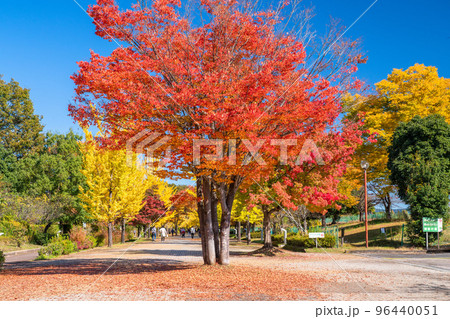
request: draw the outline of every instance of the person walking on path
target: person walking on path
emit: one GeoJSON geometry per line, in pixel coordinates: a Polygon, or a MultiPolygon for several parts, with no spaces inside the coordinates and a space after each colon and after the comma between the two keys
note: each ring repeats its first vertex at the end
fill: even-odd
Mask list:
{"type": "Polygon", "coordinates": [[[195,228],[193,227],[192,226],[190,230],[191,238],[194,239],[195,232],[195,228]]]}
{"type": "Polygon", "coordinates": [[[167,236],[167,232],[165,228],[163,227],[160,229],[161,241],[165,241],[165,237],[167,236]]]}
{"type": "Polygon", "coordinates": [[[152,242],[153,241],[155,241],[156,240],[157,232],[155,227],[153,227],[151,231],[152,242]]]}

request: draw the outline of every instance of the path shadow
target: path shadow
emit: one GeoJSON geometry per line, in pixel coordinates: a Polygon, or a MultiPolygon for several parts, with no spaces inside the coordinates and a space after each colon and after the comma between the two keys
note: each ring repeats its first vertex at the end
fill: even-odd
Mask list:
{"type": "MultiPolygon", "coordinates": [[[[129,255],[155,255],[166,256],[187,257],[202,257],[202,251],[182,250],[178,250],[160,249],[154,248],[156,249],[147,249],[127,251],[126,254],[129,255]]],[[[242,252],[230,251],[230,256],[243,256],[248,254],[248,252],[242,252]]]]}
{"type": "Polygon", "coordinates": [[[0,279],[2,276],[15,275],[23,276],[32,275],[48,275],[63,274],[86,275],[99,275],[108,270],[104,275],[117,275],[130,274],[147,273],[164,272],[178,270],[191,269],[197,266],[184,263],[181,261],[166,259],[136,259],[118,260],[115,258],[105,258],[103,259],[67,259],[27,262],[10,263],[5,265],[4,271],[0,273],[0,279]]]}
{"type": "Polygon", "coordinates": [[[408,290],[412,292],[415,292],[423,294],[426,293],[438,293],[443,294],[446,296],[450,296],[450,288],[443,284],[442,285],[428,284],[416,284],[418,285],[411,286],[408,290]]]}
{"type": "Polygon", "coordinates": [[[190,257],[199,257],[203,256],[201,251],[183,250],[178,250],[160,249],[154,248],[156,249],[147,249],[137,250],[127,251],[126,254],[129,255],[152,255],[169,256],[190,257]]]}
{"type": "Polygon", "coordinates": [[[163,242],[158,239],[156,241],[148,240],[143,241],[136,243],[136,245],[147,244],[154,244],[156,245],[161,244],[168,245],[166,244],[181,245],[190,245],[197,246],[201,247],[201,241],[197,241],[188,239],[173,239],[171,240],[169,239],[163,242]]]}

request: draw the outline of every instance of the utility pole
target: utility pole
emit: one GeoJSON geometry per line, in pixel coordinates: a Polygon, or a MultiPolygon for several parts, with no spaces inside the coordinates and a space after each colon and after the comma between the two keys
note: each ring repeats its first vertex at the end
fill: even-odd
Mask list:
{"type": "Polygon", "coordinates": [[[361,166],[364,170],[364,180],[365,208],[365,224],[366,244],[366,248],[368,248],[368,207],[367,188],[367,169],[369,168],[369,164],[367,161],[363,160],[361,163],[361,166]]]}

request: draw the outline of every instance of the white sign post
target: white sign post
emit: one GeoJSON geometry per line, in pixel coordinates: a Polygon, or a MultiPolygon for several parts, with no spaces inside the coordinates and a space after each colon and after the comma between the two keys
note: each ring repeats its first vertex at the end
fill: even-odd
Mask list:
{"type": "Polygon", "coordinates": [[[324,232],[316,232],[314,233],[309,233],[309,238],[314,238],[315,240],[316,248],[318,248],[318,245],[317,238],[324,238],[324,232]]]}

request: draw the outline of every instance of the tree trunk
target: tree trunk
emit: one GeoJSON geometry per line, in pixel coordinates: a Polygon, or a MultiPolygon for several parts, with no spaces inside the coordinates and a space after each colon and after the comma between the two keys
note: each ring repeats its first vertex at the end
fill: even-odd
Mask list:
{"type": "Polygon", "coordinates": [[[137,226],[137,237],[140,238],[141,234],[141,226],[137,226]]]}
{"type": "Polygon", "coordinates": [[[392,219],[391,210],[391,200],[390,195],[388,192],[384,197],[383,202],[385,210],[386,217],[389,221],[390,220],[392,219]]]}
{"type": "Polygon", "coordinates": [[[273,248],[272,240],[271,238],[270,219],[272,213],[273,212],[266,207],[267,206],[262,206],[263,214],[264,214],[263,219],[263,227],[262,231],[264,232],[264,248],[268,248],[269,249],[273,248]]]}
{"type": "Polygon", "coordinates": [[[54,222],[50,222],[45,226],[44,231],[44,233],[48,233],[47,232],[53,223],[54,222]]]}
{"type": "Polygon", "coordinates": [[[212,265],[216,263],[216,258],[214,238],[214,234],[212,224],[212,214],[211,210],[212,206],[211,200],[211,180],[203,176],[200,181],[202,188],[201,194],[203,198],[203,204],[199,212],[199,217],[201,224],[203,224],[201,237],[202,243],[202,247],[204,251],[203,255],[204,259],[204,263],[208,265],[212,265]]]}
{"type": "Polygon", "coordinates": [[[113,227],[112,222],[108,222],[108,247],[112,247],[113,243],[113,227]]]}
{"type": "Polygon", "coordinates": [[[178,234],[178,229],[179,217],[179,213],[177,213],[175,228],[175,236],[179,235],[178,234]]]}
{"type": "Polygon", "coordinates": [[[126,226],[125,219],[126,218],[121,218],[121,242],[122,244],[125,243],[126,226]]]}
{"type": "Polygon", "coordinates": [[[239,220],[237,223],[237,231],[236,235],[238,243],[239,242],[241,242],[241,223],[239,220]]]}
{"type": "Polygon", "coordinates": [[[247,220],[246,229],[246,236],[247,244],[250,244],[251,240],[250,224],[249,220],[247,220]]]}
{"type": "MultiPolygon", "coordinates": [[[[197,202],[197,211],[199,218],[201,238],[202,250],[202,255],[205,265],[207,260],[206,253],[206,240],[204,240],[205,228],[204,215],[203,200],[198,200],[197,202]]],[[[196,182],[196,189],[197,197],[198,199],[202,199],[203,198],[202,189],[202,183],[200,178],[198,178],[196,182]]],[[[186,212],[186,207],[185,210],[186,212]]]]}
{"type": "Polygon", "coordinates": [[[303,225],[304,223],[303,227],[304,229],[303,228],[303,232],[305,235],[308,230],[307,219],[307,215],[305,214],[303,221],[303,225]]]}
{"type": "Polygon", "coordinates": [[[326,227],[326,217],[323,213],[321,216],[322,223],[322,227],[326,227]]]}
{"type": "Polygon", "coordinates": [[[229,265],[229,250],[230,228],[230,212],[228,212],[224,213],[222,210],[221,228],[220,237],[220,245],[219,264],[222,265],[229,265]]]}
{"type": "Polygon", "coordinates": [[[231,184],[227,185],[223,183],[219,186],[221,206],[222,210],[222,215],[220,229],[220,252],[219,265],[229,265],[229,241],[230,237],[231,215],[232,208],[236,192],[239,185],[240,177],[234,177],[234,180],[231,184]]]}
{"type": "Polygon", "coordinates": [[[214,191],[213,186],[211,188],[211,208],[212,224],[214,236],[215,253],[216,257],[216,261],[218,261],[220,256],[220,248],[219,227],[217,211],[217,207],[218,203],[217,195],[214,191]]]}

